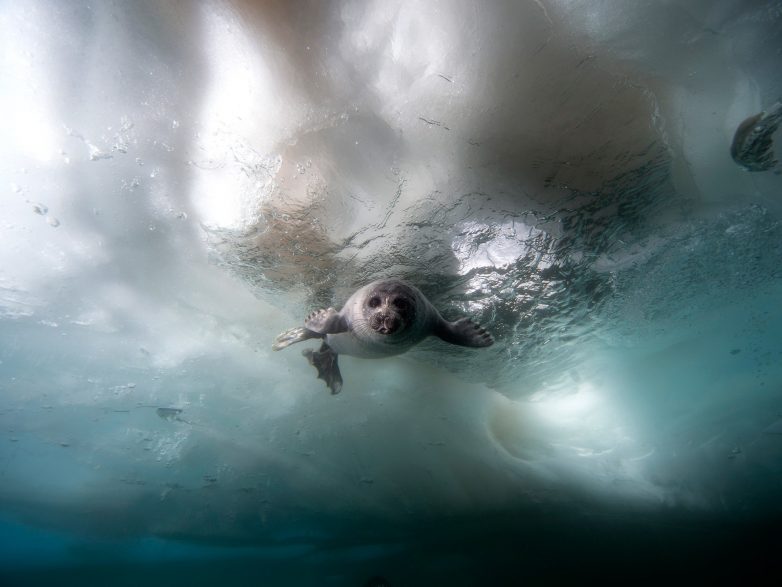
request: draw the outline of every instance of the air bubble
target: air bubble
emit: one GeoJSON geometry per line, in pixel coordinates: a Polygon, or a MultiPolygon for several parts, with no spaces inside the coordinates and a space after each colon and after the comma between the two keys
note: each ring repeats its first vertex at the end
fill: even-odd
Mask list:
{"type": "Polygon", "coordinates": [[[103,151],[98,147],[90,143],[86,143],[89,149],[89,160],[94,161],[108,159],[114,158],[112,153],[103,151]]]}
{"type": "Polygon", "coordinates": [[[121,191],[132,191],[140,185],[140,181],[136,176],[130,180],[122,180],[121,185],[121,191]]]}

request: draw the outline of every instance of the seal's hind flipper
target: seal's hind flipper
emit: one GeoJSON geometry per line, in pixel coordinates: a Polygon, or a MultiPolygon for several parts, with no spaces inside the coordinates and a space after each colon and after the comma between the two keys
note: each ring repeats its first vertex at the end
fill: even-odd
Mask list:
{"type": "Polygon", "coordinates": [[[276,337],[272,347],[273,351],[278,351],[292,344],[314,338],[322,338],[321,335],[305,328],[300,327],[296,327],[283,332],[276,337]]]}
{"type": "Polygon", "coordinates": [[[327,309],[320,309],[313,312],[305,319],[304,323],[306,328],[314,332],[322,334],[335,334],[349,331],[347,321],[333,308],[327,309]]]}
{"type": "Polygon", "coordinates": [[[311,349],[307,349],[301,352],[308,360],[311,365],[315,366],[318,372],[317,378],[324,380],[330,389],[332,394],[337,394],[341,391],[343,382],[337,361],[338,355],[335,351],[324,342],[318,351],[314,351],[311,349]]]}
{"type": "Polygon", "coordinates": [[[484,328],[467,318],[462,318],[454,322],[449,322],[442,319],[435,329],[434,334],[446,342],[460,346],[473,347],[486,347],[491,346],[494,342],[493,338],[484,328]]]}

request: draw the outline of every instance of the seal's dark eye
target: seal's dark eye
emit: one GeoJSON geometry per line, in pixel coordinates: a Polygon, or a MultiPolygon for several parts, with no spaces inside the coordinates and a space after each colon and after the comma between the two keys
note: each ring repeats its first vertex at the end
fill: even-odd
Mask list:
{"type": "Polygon", "coordinates": [[[370,298],[368,302],[369,307],[374,308],[378,307],[380,305],[381,301],[379,297],[375,296],[375,297],[370,298]]]}
{"type": "Polygon", "coordinates": [[[398,298],[393,301],[394,306],[399,309],[401,310],[405,310],[409,307],[409,303],[403,298],[398,298]]]}

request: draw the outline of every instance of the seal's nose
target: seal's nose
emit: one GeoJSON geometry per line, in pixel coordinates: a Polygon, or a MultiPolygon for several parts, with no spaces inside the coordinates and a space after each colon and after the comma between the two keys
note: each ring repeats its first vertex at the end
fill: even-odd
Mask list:
{"type": "Polygon", "coordinates": [[[373,316],[371,322],[372,328],[381,334],[391,334],[398,330],[401,324],[400,319],[392,314],[378,313],[373,316]]]}
{"type": "Polygon", "coordinates": [[[399,319],[393,316],[386,316],[383,320],[383,326],[387,333],[392,333],[398,329],[400,323],[399,319]]]}

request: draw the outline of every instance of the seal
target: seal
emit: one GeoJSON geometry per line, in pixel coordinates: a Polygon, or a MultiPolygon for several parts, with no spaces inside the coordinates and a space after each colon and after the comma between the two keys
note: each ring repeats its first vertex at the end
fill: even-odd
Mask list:
{"type": "Polygon", "coordinates": [[[405,282],[395,279],[385,279],[370,283],[351,295],[340,311],[331,308],[316,310],[305,319],[304,326],[290,329],[277,336],[272,346],[275,352],[296,343],[315,338],[323,340],[319,350],[306,349],[302,353],[318,371],[318,378],[324,380],[333,395],[341,392],[343,381],[338,365],[338,355],[342,354],[363,358],[382,358],[402,354],[429,336],[435,336],[448,343],[461,346],[478,348],[492,346],[493,337],[484,328],[465,317],[452,322],[445,320],[419,289],[405,282]]]}
{"type": "Polygon", "coordinates": [[[735,162],[745,170],[752,172],[766,171],[776,166],[779,162],[774,158],[773,147],[773,136],[782,122],[782,101],[778,101],[768,109],[746,119],[737,127],[731,145],[730,153],[735,162]]]}

